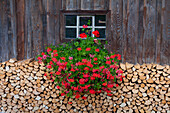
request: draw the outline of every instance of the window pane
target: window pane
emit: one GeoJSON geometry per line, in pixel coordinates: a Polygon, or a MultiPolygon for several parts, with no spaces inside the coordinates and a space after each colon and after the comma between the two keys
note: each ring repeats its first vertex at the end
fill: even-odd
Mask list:
{"type": "Polygon", "coordinates": [[[66,35],[65,33],[66,38],[76,38],[76,28],[66,28],[66,35]]]}
{"type": "Polygon", "coordinates": [[[95,26],[106,26],[106,22],[105,24],[106,20],[106,15],[96,15],[95,18],[95,26]]]}
{"type": "Polygon", "coordinates": [[[66,18],[66,26],[76,26],[77,24],[77,16],[75,15],[67,15],[66,18]]]}
{"type": "Polygon", "coordinates": [[[105,33],[106,29],[104,28],[95,28],[95,30],[98,30],[100,35],[98,38],[106,38],[106,34],[105,33]]]}
{"type": "Polygon", "coordinates": [[[83,26],[84,24],[90,26],[92,26],[92,17],[80,17],[80,24],[78,25],[83,26]],[[88,25],[88,23],[90,20],[90,24],[88,25]]]}
{"type": "Polygon", "coordinates": [[[85,33],[91,36],[91,30],[92,32],[91,28],[85,28],[83,32],[82,30],[84,29],[82,28],[79,29],[79,34],[84,33],[85,33]]]}

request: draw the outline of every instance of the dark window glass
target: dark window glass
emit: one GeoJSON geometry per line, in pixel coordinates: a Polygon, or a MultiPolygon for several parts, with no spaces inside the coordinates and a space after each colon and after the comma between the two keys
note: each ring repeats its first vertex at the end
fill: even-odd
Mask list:
{"type": "Polygon", "coordinates": [[[79,33],[82,34],[80,33],[85,33],[91,36],[91,30],[92,32],[91,28],[85,28],[83,32],[83,28],[80,28],[79,33]]]}
{"type": "Polygon", "coordinates": [[[76,38],[76,28],[66,28],[66,33],[65,31],[66,35],[65,33],[66,37],[67,38],[76,38]]]}
{"type": "Polygon", "coordinates": [[[78,25],[82,26],[85,25],[92,26],[92,17],[80,17],[80,24],[78,25]],[[90,21],[90,25],[86,24],[90,21]]]}
{"type": "Polygon", "coordinates": [[[77,20],[77,16],[75,15],[67,15],[66,18],[66,26],[76,26],[77,20]]]}
{"type": "Polygon", "coordinates": [[[106,26],[106,15],[96,15],[95,18],[95,26],[106,26]]]}
{"type": "Polygon", "coordinates": [[[107,30],[104,28],[95,28],[95,30],[98,30],[100,34],[101,35],[97,38],[106,38],[105,31],[107,30]]]}

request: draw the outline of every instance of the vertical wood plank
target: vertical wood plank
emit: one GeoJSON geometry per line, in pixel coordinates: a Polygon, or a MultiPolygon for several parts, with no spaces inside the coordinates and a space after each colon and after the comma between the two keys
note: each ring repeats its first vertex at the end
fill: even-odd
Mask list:
{"type": "Polygon", "coordinates": [[[169,32],[170,26],[169,20],[170,14],[170,10],[169,6],[170,2],[169,0],[163,0],[162,3],[162,9],[161,22],[162,30],[161,28],[162,32],[162,38],[161,53],[161,64],[170,64],[170,30],[169,32]]]}
{"type": "Polygon", "coordinates": [[[1,62],[8,60],[9,58],[8,42],[8,16],[7,1],[5,0],[1,0],[0,3],[0,55],[1,59],[0,57],[1,62]]]}
{"type": "Polygon", "coordinates": [[[32,56],[32,48],[33,50],[32,45],[33,47],[32,42],[32,29],[31,14],[31,9],[30,11],[31,7],[31,0],[27,0],[26,2],[25,0],[25,58],[31,58],[32,56]]]}
{"type": "Polygon", "coordinates": [[[161,26],[162,28],[161,23],[161,14],[162,10],[161,12],[162,8],[162,0],[157,0],[156,7],[157,7],[156,16],[156,24],[155,22],[156,30],[156,63],[160,63],[161,61],[160,62],[161,58],[161,44],[162,36],[161,33],[162,35],[161,28],[162,30],[161,26]]]}
{"type": "Polygon", "coordinates": [[[77,0],[66,0],[66,9],[69,10],[77,10],[78,9],[77,5],[78,7],[77,2],[77,0]]]}
{"type": "Polygon", "coordinates": [[[81,0],[81,10],[93,10],[94,8],[94,0],[81,0]]]}
{"type": "Polygon", "coordinates": [[[123,20],[123,14],[122,16],[123,10],[123,6],[122,8],[123,2],[123,0],[112,0],[111,3],[111,39],[112,37],[110,44],[111,42],[111,50],[117,53],[122,54],[122,45],[123,31],[122,33],[123,28],[122,24],[123,20]]]}
{"type": "Polygon", "coordinates": [[[10,0],[10,8],[11,22],[11,28],[12,34],[11,38],[12,42],[12,45],[10,45],[14,48],[10,51],[12,51],[12,56],[9,57],[14,58],[18,57],[17,56],[17,41],[16,26],[16,8],[15,7],[16,5],[14,0],[10,0]]]}
{"type": "Polygon", "coordinates": [[[144,59],[144,63],[150,63],[155,62],[155,57],[156,51],[155,53],[156,48],[155,37],[156,39],[155,30],[156,14],[156,0],[144,0],[144,19],[143,17],[144,21],[143,19],[144,23],[144,44],[143,42],[144,48],[143,55],[144,59]]]}
{"type": "Polygon", "coordinates": [[[55,21],[54,14],[54,0],[47,0],[47,33],[48,45],[52,45],[51,44],[55,45],[55,34],[54,31],[55,33],[54,22],[55,21]]]}
{"type": "Polygon", "coordinates": [[[135,63],[137,61],[136,52],[137,41],[138,31],[138,20],[139,14],[138,16],[139,12],[139,0],[128,0],[130,1],[125,2],[123,6],[124,8],[122,9],[124,9],[123,13],[124,17],[123,16],[124,20],[124,25],[123,23],[124,29],[123,28],[124,36],[124,41],[123,41],[125,46],[122,48],[126,49],[123,51],[123,55],[124,61],[127,61],[131,63],[135,63]]]}
{"type": "Polygon", "coordinates": [[[107,4],[107,0],[94,0],[94,10],[105,10],[107,5],[105,4],[107,4]]]}
{"type": "Polygon", "coordinates": [[[31,1],[31,18],[32,16],[31,20],[32,26],[31,24],[32,28],[32,37],[34,38],[31,38],[33,46],[32,44],[32,56],[34,57],[38,55],[42,51],[43,45],[43,41],[42,39],[43,35],[42,31],[43,33],[43,28],[42,15],[43,11],[42,10],[42,1],[31,1]]]}
{"type": "Polygon", "coordinates": [[[141,0],[139,2],[139,10],[138,25],[138,32],[137,45],[136,49],[137,63],[142,64],[144,62],[143,55],[143,40],[144,33],[144,29],[143,25],[144,27],[143,23],[144,11],[145,10],[144,6],[144,2],[145,1],[141,0]]]}
{"type": "Polygon", "coordinates": [[[17,14],[16,12],[17,22],[17,54],[18,52],[17,56],[18,60],[24,59],[24,19],[25,19],[24,15],[25,11],[25,7],[24,4],[25,4],[23,0],[16,0],[17,14]]]}
{"type": "Polygon", "coordinates": [[[54,8],[55,6],[55,19],[54,23],[55,33],[55,39],[56,45],[60,43],[61,42],[60,33],[60,10],[62,7],[61,8],[62,0],[57,0],[57,2],[56,0],[54,4],[55,4],[54,8]]]}

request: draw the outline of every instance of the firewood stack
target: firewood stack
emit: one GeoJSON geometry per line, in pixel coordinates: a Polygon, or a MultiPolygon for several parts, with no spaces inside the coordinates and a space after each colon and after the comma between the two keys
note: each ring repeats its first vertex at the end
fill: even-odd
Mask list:
{"type": "Polygon", "coordinates": [[[18,61],[15,59],[11,59],[8,61],[0,64],[0,112],[13,113],[18,112],[16,113],[23,112],[25,113],[30,112],[52,112],[71,113],[75,112],[84,113],[94,112],[95,113],[114,113],[112,112],[119,113],[123,112],[132,113],[141,113],[148,112],[146,113],[166,112],[164,113],[170,112],[170,87],[169,89],[170,81],[170,69],[169,65],[162,66],[155,64],[145,64],[141,65],[137,64],[135,65],[127,63],[125,64],[120,64],[120,68],[124,71],[125,78],[123,78],[123,82],[119,82],[119,86],[112,90],[113,95],[111,98],[104,93],[98,94],[88,95],[86,100],[72,98],[68,98],[64,96],[59,96],[60,90],[56,89],[55,84],[47,77],[42,75],[45,73],[45,68],[44,64],[40,64],[33,59],[29,59],[22,61],[18,61]],[[70,105],[69,102],[73,102],[70,105]]]}

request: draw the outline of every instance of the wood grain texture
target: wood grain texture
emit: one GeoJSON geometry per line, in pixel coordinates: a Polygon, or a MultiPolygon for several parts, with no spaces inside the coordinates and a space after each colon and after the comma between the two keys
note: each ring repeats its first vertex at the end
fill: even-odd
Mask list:
{"type": "Polygon", "coordinates": [[[122,4],[123,6],[123,0],[111,0],[111,38],[112,38],[110,42],[111,44],[111,50],[117,53],[122,54],[122,45],[123,31],[122,33],[123,29],[122,23],[123,21],[123,17],[122,12],[123,14],[123,9],[122,4]]]}
{"type": "Polygon", "coordinates": [[[81,10],[93,10],[94,8],[94,0],[81,0],[81,10]]]}
{"type": "Polygon", "coordinates": [[[65,21],[64,14],[76,14],[80,15],[83,14],[90,15],[107,13],[106,18],[107,23],[106,34],[106,40],[110,43],[108,43],[107,47],[109,51],[113,51],[122,55],[122,62],[139,63],[151,63],[151,62],[163,64],[170,64],[170,34],[169,32],[170,26],[168,18],[169,17],[170,7],[169,8],[170,0],[40,0],[36,1],[30,0],[22,1],[24,0],[1,0],[0,5],[0,62],[8,60],[13,57],[17,57],[19,59],[29,58],[37,56],[41,51],[45,51],[45,47],[51,44],[56,45],[60,43],[66,42],[71,40],[64,39],[65,35],[64,22],[65,21]]]}
{"type": "Polygon", "coordinates": [[[143,55],[143,41],[144,31],[143,22],[144,10],[144,6],[143,8],[144,4],[144,2],[145,1],[141,0],[139,2],[139,13],[138,22],[138,26],[137,30],[138,28],[137,44],[136,51],[137,49],[136,53],[137,57],[137,62],[141,64],[144,62],[143,55]]]}
{"type": "Polygon", "coordinates": [[[25,52],[24,47],[24,40],[25,42],[24,33],[24,23],[25,17],[24,15],[25,11],[25,7],[24,3],[25,4],[23,0],[16,0],[15,4],[16,2],[17,11],[16,9],[17,14],[16,12],[17,24],[17,57],[19,60],[24,59],[24,50],[25,52]]]}
{"type": "Polygon", "coordinates": [[[162,33],[162,37],[161,52],[161,64],[170,64],[170,30],[169,32],[170,26],[170,19],[169,21],[170,13],[170,1],[168,0],[163,0],[162,3],[162,12],[161,19],[162,33]]]}
{"type": "Polygon", "coordinates": [[[8,16],[7,1],[5,0],[1,0],[0,3],[0,57],[1,55],[0,60],[3,61],[8,60],[9,58],[8,42],[8,37],[9,39],[8,34],[8,16]]]}
{"type": "MultiPolygon", "coordinates": [[[[66,0],[66,10],[77,10],[78,8],[78,4],[79,4],[77,0],[66,0]]],[[[79,0],[79,1],[80,1],[81,0],[79,0]]]]}
{"type": "Polygon", "coordinates": [[[155,30],[156,14],[156,0],[144,0],[144,15],[143,19],[144,23],[143,22],[144,28],[144,40],[143,38],[144,42],[144,48],[143,52],[144,62],[147,63],[145,62],[150,63],[155,62],[156,46],[155,39],[156,35],[155,30]]]}
{"type": "Polygon", "coordinates": [[[48,45],[52,44],[55,45],[55,36],[53,35],[55,35],[54,31],[55,33],[54,24],[55,19],[54,14],[54,0],[47,0],[47,35],[48,39],[47,37],[48,41],[48,45]]]}
{"type": "Polygon", "coordinates": [[[42,7],[42,1],[31,1],[31,18],[32,16],[31,20],[32,26],[31,25],[32,29],[32,48],[33,46],[32,51],[32,53],[34,57],[38,54],[40,54],[41,51],[42,53],[43,43],[43,27],[42,16],[43,12],[42,7]]]}
{"type": "Polygon", "coordinates": [[[10,8],[9,7],[10,13],[11,27],[11,36],[12,44],[8,46],[12,46],[11,53],[10,59],[11,58],[16,58],[17,56],[17,42],[16,27],[16,8],[15,7],[16,5],[14,0],[10,0],[9,2],[10,8]]]}

